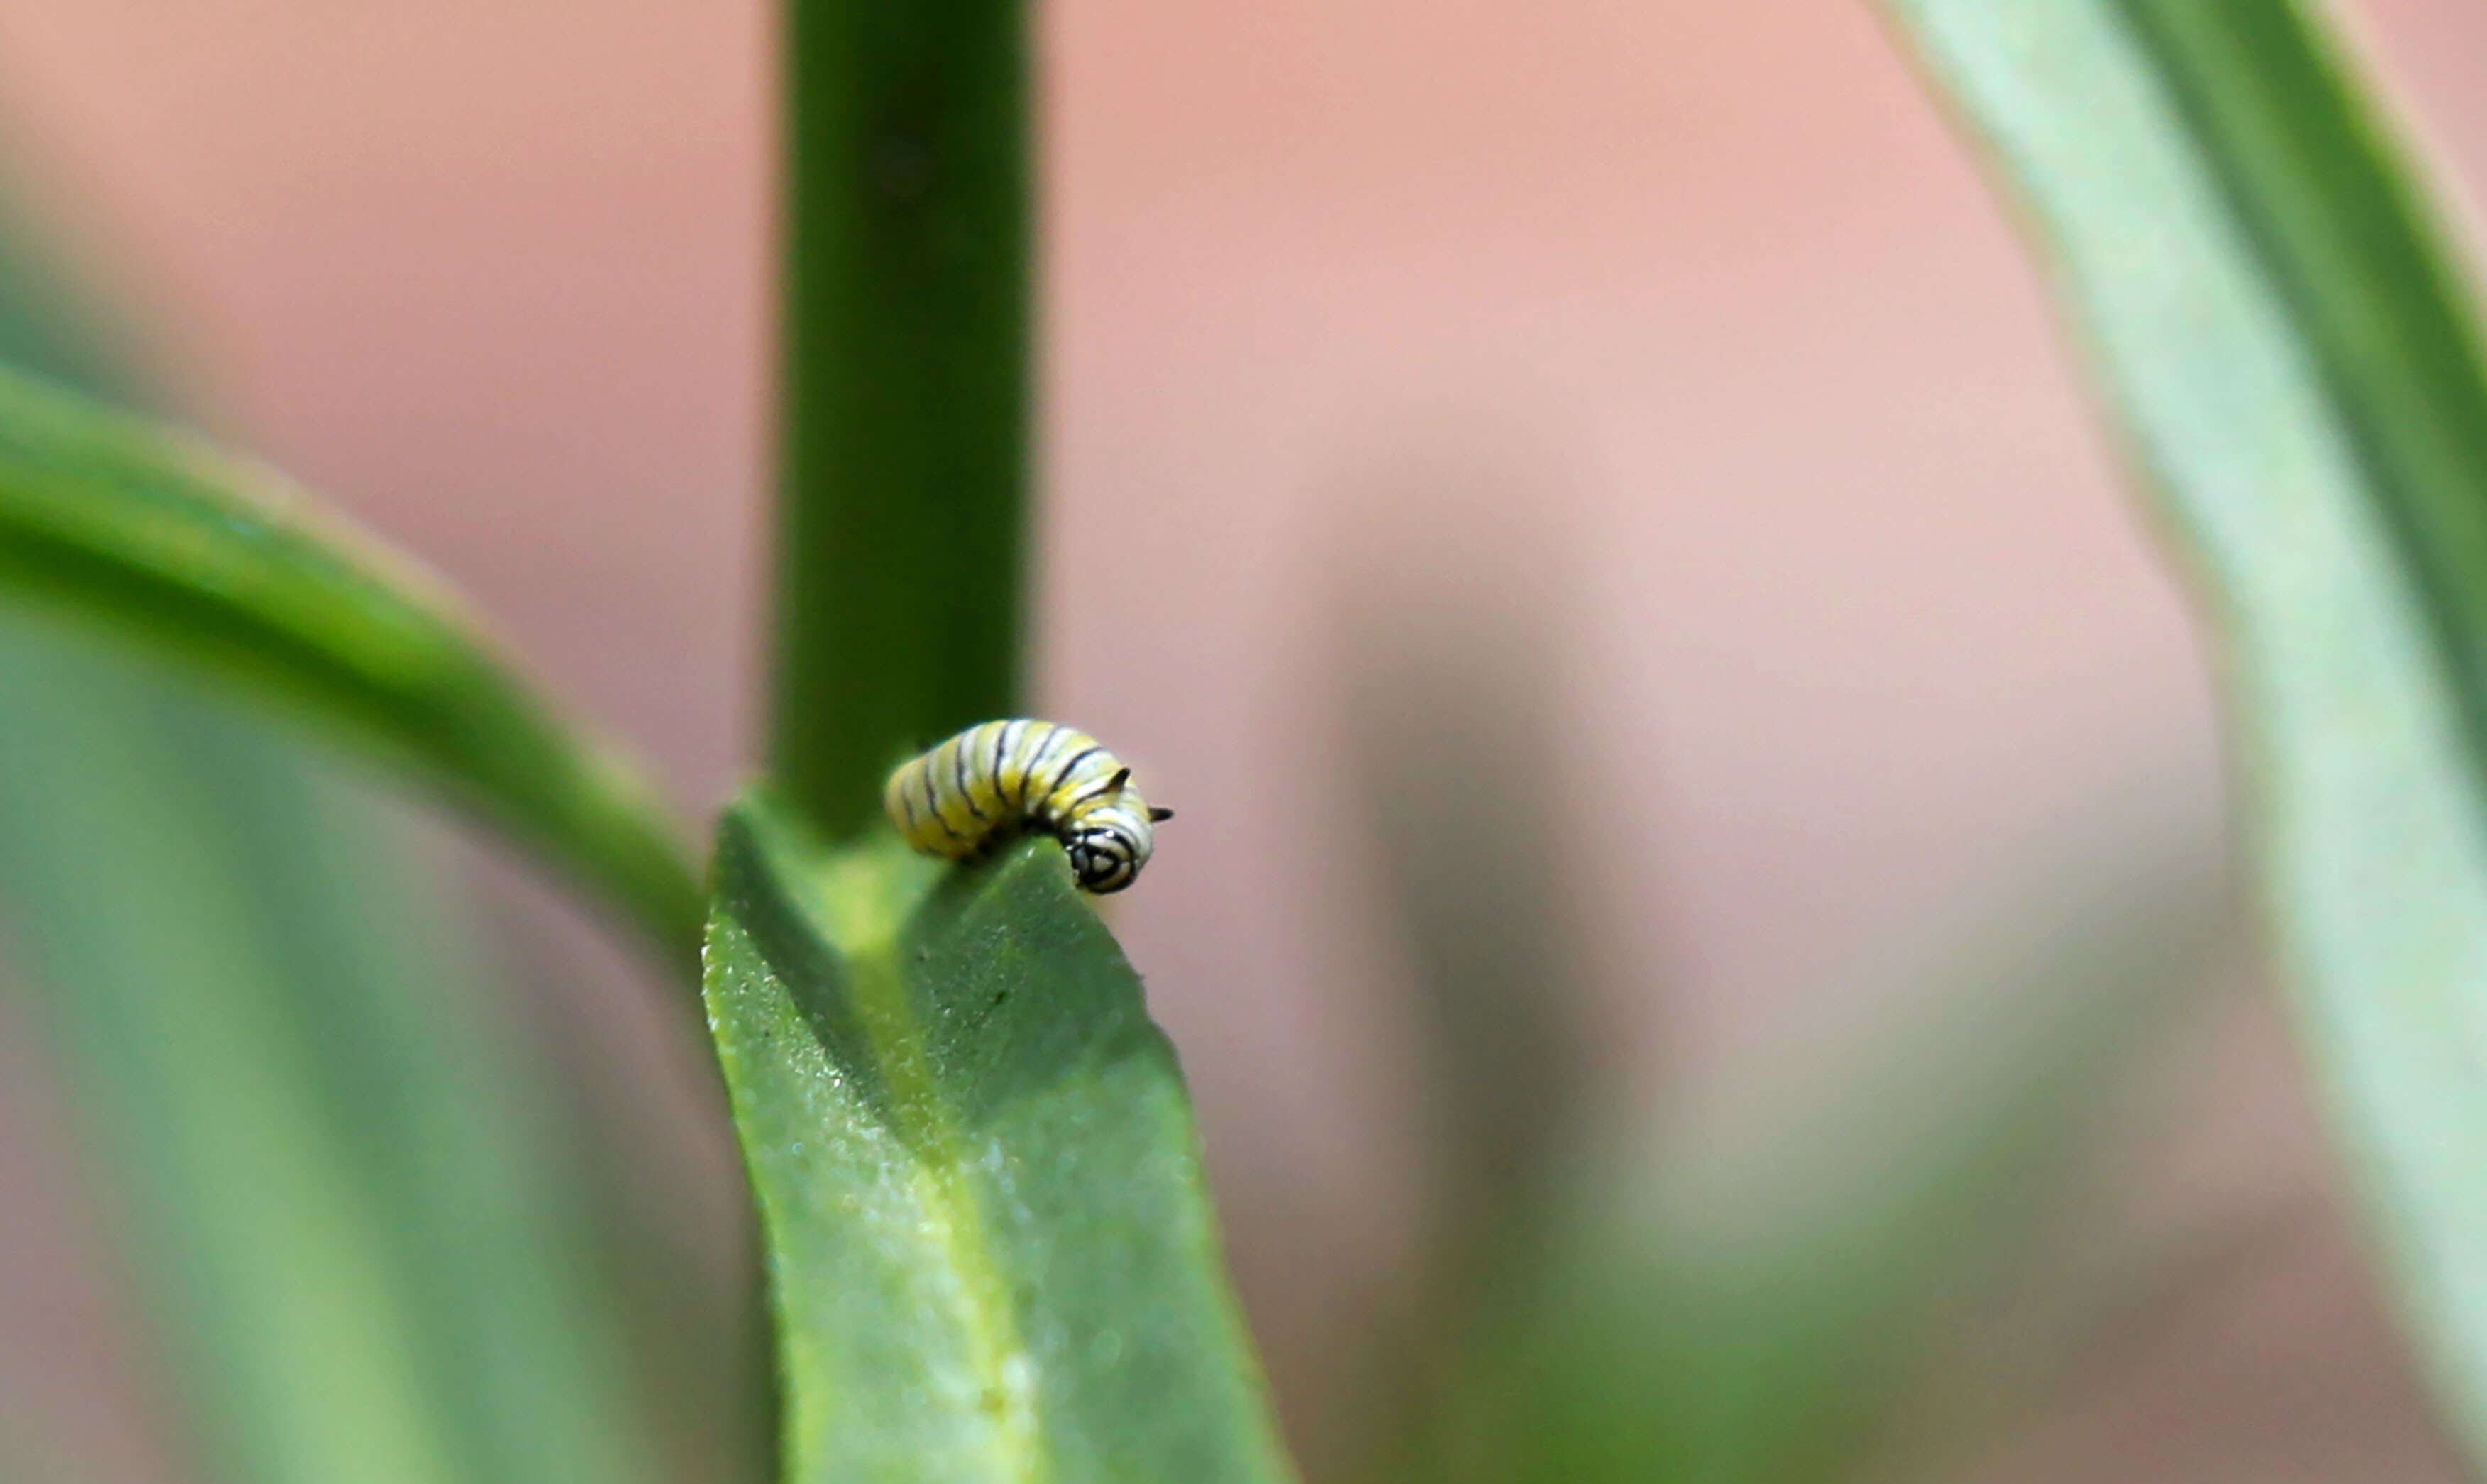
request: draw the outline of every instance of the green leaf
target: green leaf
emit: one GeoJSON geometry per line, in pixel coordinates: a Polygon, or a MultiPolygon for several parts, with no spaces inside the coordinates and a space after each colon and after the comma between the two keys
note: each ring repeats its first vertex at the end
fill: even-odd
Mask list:
{"type": "Polygon", "coordinates": [[[1020,0],[787,0],[781,447],[770,765],[786,795],[834,838],[850,838],[879,824],[880,784],[895,759],[972,723],[1018,714],[1021,679],[1032,304],[1027,7],[1020,0]]]}
{"type": "Polygon", "coordinates": [[[2161,492],[2220,637],[2261,843],[2271,928],[2396,1278],[2402,1306],[2457,1428],[2487,1453],[2487,798],[2480,788],[2487,650],[2487,389],[2467,297],[2392,145],[2312,13],[2274,0],[1886,0],[2024,201],[2124,430],[2161,492]]]}
{"type": "Polygon", "coordinates": [[[98,1180],[170,1360],[169,1380],[214,1477],[245,1484],[483,1484],[511,1479],[645,1479],[647,1455],[604,1303],[581,1257],[592,1246],[527,1067],[425,874],[407,864],[405,831],[222,706],[171,688],[89,634],[49,632],[19,618],[0,627],[0,898],[48,1040],[59,1053],[98,1180]]]}
{"type": "MultiPolygon", "coordinates": [[[[0,620],[0,893],[12,992],[23,990],[62,1071],[96,1192],[167,1363],[161,1381],[201,1452],[202,1476],[247,1484],[494,1484],[511,1479],[647,1479],[653,1443],[621,1365],[609,1296],[595,1284],[585,1199],[567,1180],[545,1069],[509,1022],[506,997],[461,948],[468,927],[441,903],[410,831],[295,746],[99,638],[11,612],[0,620]]],[[[91,329],[96,318],[20,216],[0,210],[0,356],[105,395],[131,382],[91,329]]],[[[0,1406],[0,1476],[65,1483],[111,1472],[59,1452],[42,1417],[0,1406]]]]}
{"type": "Polygon", "coordinates": [[[723,820],[707,957],[707,994],[747,1165],[761,1204],[786,1378],[788,1481],[999,1481],[1182,1480],[1188,1484],[1260,1484],[1288,1477],[1246,1337],[1225,1284],[1188,1101],[1171,1047],[1146,1015],[1137,980],[1048,841],[1032,842],[980,866],[960,869],[911,854],[888,836],[838,853],[823,848],[772,798],[753,796],[723,820]]]}
{"type": "Polygon", "coordinates": [[[1945,1324],[2026,1268],[2044,1220],[2110,1114],[2126,1105],[2143,1050],[2204,978],[2221,923],[2216,879],[2171,843],[2128,836],[2110,870],[2054,871],[1907,978],[1924,1003],[1863,1035],[1835,1036],[1835,1060],[1740,1071],[1736,1111],[1696,1117],[1658,1140],[1613,1140],[1564,1162],[1565,1181],[1542,1202],[1537,1232],[1491,1274],[1462,1369],[1428,1419],[1432,1455],[1402,1477],[1505,1484],[1797,1484],[1853,1478],[1887,1447],[1945,1324]]]}
{"type": "Polygon", "coordinates": [[[551,710],[518,677],[439,585],[326,513],[272,471],[218,455],[195,441],[14,371],[0,371],[0,593],[94,617],[202,669],[240,681],[433,775],[607,897],[658,942],[688,957],[701,915],[697,883],[659,802],[619,754],[551,710]]]}

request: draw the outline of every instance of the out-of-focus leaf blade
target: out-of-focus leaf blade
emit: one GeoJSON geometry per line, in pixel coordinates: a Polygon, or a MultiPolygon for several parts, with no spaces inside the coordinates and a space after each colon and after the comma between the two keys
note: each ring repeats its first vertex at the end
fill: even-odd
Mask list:
{"type": "MultiPolygon", "coordinates": [[[[1457,501],[1419,537],[1391,529],[1386,549],[1365,552],[1354,573],[1389,569],[1397,579],[1386,598],[1345,583],[1340,653],[1347,658],[1346,752],[1355,769],[1355,796],[1369,812],[1401,937],[1414,966],[1433,1067],[1436,1283],[1453,1283],[1496,1245],[1523,1240],[1542,1212],[1541,1194],[1603,1092],[1592,1030],[1594,994],[1574,909],[1580,893],[1566,868],[1579,856],[1563,827],[1563,586],[1526,516],[1528,490],[1495,487],[1457,501]],[[1509,512],[1510,528],[1463,533],[1459,522],[1495,505],[1509,512]]],[[[1446,495],[1456,487],[1428,470],[1428,490],[1446,495]]]]}
{"type": "MultiPolygon", "coordinates": [[[[90,1183],[116,1228],[207,1476],[243,1484],[495,1484],[510,1480],[648,1480],[651,1452],[592,1274],[583,1202],[566,1182],[541,1076],[395,822],[265,730],[98,640],[12,611],[0,620],[0,923],[11,956],[8,988],[27,990],[92,1158],[90,1183]]],[[[0,210],[0,358],[104,396],[131,386],[72,284],[19,217],[0,210]]],[[[0,1416],[0,1475],[69,1482],[108,1477],[22,1413],[0,1416]]]]}
{"type": "Polygon", "coordinates": [[[1886,0],[2025,203],[2122,425],[2164,496],[2222,641],[2265,861],[2271,925],[2396,1274],[2403,1311],[2429,1357],[2440,1395],[2474,1450],[2487,1452],[2487,801],[2480,790],[2487,650],[2487,392],[2471,308],[2392,149],[2310,10],[2279,0],[1886,0]]]}
{"type": "Polygon", "coordinates": [[[211,672],[240,680],[433,775],[600,891],[662,944],[688,956],[701,917],[698,885],[657,798],[617,753],[552,711],[520,680],[439,585],[314,504],[274,472],[216,454],[196,441],[16,372],[0,371],[0,596],[43,601],[97,619],[211,672]]]}
{"type": "Polygon", "coordinates": [[[1188,1101],[1171,1048],[1144,1012],[1138,981],[1046,841],[964,870],[909,854],[891,837],[840,853],[822,850],[781,806],[760,795],[725,817],[707,955],[707,995],[748,1167],[761,1203],[783,1349],[789,1482],[1184,1480],[1188,1484],[1264,1484],[1288,1478],[1248,1342],[1225,1284],[1188,1101]]]}
{"type": "Polygon", "coordinates": [[[174,691],[89,636],[49,632],[17,619],[0,630],[0,899],[89,1136],[192,1426],[218,1477],[254,1484],[474,1484],[512,1479],[646,1478],[618,1353],[589,1281],[574,1192],[566,1192],[516,1058],[423,876],[404,863],[403,832],[214,703],[174,691]]]}
{"type": "Polygon", "coordinates": [[[2032,899],[1929,974],[1944,987],[1935,1005],[1842,1052],[1842,1065],[1770,1078],[1769,1111],[1727,1137],[1704,1124],[1645,1145],[1608,1148],[1573,1162],[1568,1184],[1541,1216],[1539,1244],[1511,1253],[1488,1289],[1460,1380],[1444,1393],[1415,1477],[1511,1484],[1830,1484],[1876,1460],[1945,1322],[1996,1289],[2022,1263],[2076,1156],[2127,1088],[2138,1050],[2201,978],[2221,913],[2210,878],[2163,858],[2096,898],[2032,899]]]}

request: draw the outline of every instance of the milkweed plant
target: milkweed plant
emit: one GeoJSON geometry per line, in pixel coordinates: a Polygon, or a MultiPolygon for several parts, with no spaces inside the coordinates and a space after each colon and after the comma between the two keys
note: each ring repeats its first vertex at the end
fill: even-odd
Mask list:
{"type": "MultiPolygon", "coordinates": [[[[547,698],[461,600],[277,473],[181,432],[88,336],[29,226],[0,234],[0,885],[12,960],[130,1233],[126,1251],[201,1475],[238,1484],[433,1484],[758,1475],[803,1482],[1273,1484],[1297,1476],[1226,1274],[1179,1063],[1091,894],[1132,884],[1165,813],[1096,740],[1027,716],[1032,212],[1030,16],[1013,0],[788,0],[783,18],[782,350],[766,755],[754,783],[695,837],[622,749],[547,698]],[[407,812],[339,777],[349,756],[499,831],[632,942],[711,1037],[754,1208],[768,1358],[722,1374],[768,1378],[733,1424],[770,1441],[748,1460],[698,1458],[656,1390],[719,1399],[603,1297],[562,1144],[531,1123],[525,1057],[489,1027],[489,986],[406,847],[407,812]]],[[[2407,1329],[2452,1434],[2487,1445],[2487,386],[2468,281],[2396,137],[2311,0],[1883,0],[2019,220],[2218,646],[2268,933],[2407,1329]]],[[[1853,1469],[1901,1404],[1893,1375],[1936,1329],[1936,1296],[2002,1187],[2045,1158],[2129,1042],[2088,1021],[1958,1069],[1978,1106],[1878,1153],[1919,1178],[1823,1187],[1774,1240],[1704,1246],[1685,1190],[1637,1166],[1579,1180],[1605,1144],[1562,1097],[1567,969],[1536,871],[1460,868],[1478,836],[1506,863],[1551,859],[1542,810],[1427,780],[1527,774],[1527,675],[1449,677],[1383,656],[1435,750],[1373,747],[1365,775],[1457,1095],[1449,1158],[1473,1219],[1370,1358],[1378,1421],[1358,1447],[1305,1456],[1322,1476],[1585,1481],[1830,1479],[1853,1469]]],[[[1983,968],[2071,998],[2075,982],[2155,983],[2183,956],[2125,915],[2103,958],[1983,968]]],[[[0,1471],[39,1480],[85,1475],[0,1397],[0,1471]]]]}

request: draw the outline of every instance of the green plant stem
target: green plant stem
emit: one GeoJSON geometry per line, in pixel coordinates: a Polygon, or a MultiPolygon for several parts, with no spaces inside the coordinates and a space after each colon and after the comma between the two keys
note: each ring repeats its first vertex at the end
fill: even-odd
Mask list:
{"type": "Polygon", "coordinates": [[[786,11],[786,171],[781,482],[771,766],[783,792],[831,839],[850,838],[876,819],[881,777],[904,753],[966,724],[1017,711],[1028,434],[1031,235],[1026,19],[1019,0],[791,0],[786,11]]]}

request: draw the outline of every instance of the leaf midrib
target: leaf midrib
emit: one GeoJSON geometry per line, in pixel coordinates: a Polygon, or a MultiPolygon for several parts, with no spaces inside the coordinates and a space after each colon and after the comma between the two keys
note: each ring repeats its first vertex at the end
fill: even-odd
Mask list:
{"type": "Polygon", "coordinates": [[[980,1162],[956,1108],[940,1092],[941,1081],[904,968],[903,928],[925,899],[921,877],[891,868],[894,847],[866,847],[833,856],[820,876],[810,906],[821,932],[846,965],[855,1016],[886,1095],[881,1104],[896,1137],[915,1165],[909,1181],[922,1208],[936,1215],[931,1232],[962,1285],[957,1316],[1004,1476],[1020,1484],[1050,1484],[1052,1473],[1037,1410],[1036,1362],[1020,1331],[1016,1303],[974,1171],[980,1162]]]}

